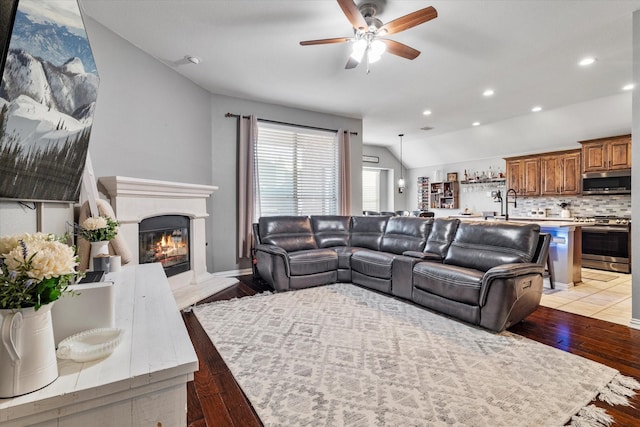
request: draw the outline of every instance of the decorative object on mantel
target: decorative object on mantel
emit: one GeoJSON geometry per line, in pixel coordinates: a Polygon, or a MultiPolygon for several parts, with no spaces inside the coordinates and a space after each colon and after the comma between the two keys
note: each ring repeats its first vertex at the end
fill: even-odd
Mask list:
{"type": "Polygon", "coordinates": [[[55,236],[42,233],[32,235],[26,234],[0,238],[0,398],[12,397],[32,392],[52,383],[58,376],[51,312],[52,305],[76,278],[77,259],[74,248],[62,242],[55,236]]]}
{"type": "Polygon", "coordinates": [[[94,258],[101,257],[109,257],[109,250],[108,248],[109,242],[117,236],[119,223],[108,216],[101,216],[93,217],[93,216],[85,219],[78,227],[78,236],[90,242],[91,249],[90,252],[90,270],[95,270],[94,258]]]}
{"type": "MultiPolygon", "coordinates": [[[[122,265],[132,262],[132,255],[123,237],[119,234],[116,234],[108,243],[109,249],[105,254],[111,254],[120,255],[122,265]]],[[[94,256],[91,247],[90,241],[79,233],[77,245],[78,247],[78,254],[80,258],[79,263],[79,270],[84,271],[88,269],[90,265],[90,256],[94,256]]],[[[100,199],[95,200],[97,206],[99,215],[103,217],[116,218],[115,214],[111,206],[107,201],[100,199]]],[[[80,211],[78,222],[82,224],[88,219],[92,217],[89,207],[89,203],[85,201],[80,211]]]]}

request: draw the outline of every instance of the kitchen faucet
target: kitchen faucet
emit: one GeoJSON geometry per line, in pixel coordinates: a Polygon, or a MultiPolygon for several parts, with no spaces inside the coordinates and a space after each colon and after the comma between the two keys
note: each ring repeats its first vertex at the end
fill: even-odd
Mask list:
{"type": "Polygon", "coordinates": [[[508,189],[505,196],[505,220],[509,219],[508,209],[509,203],[511,203],[509,200],[509,194],[512,192],[514,196],[514,200],[512,202],[515,209],[517,206],[517,194],[516,190],[512,189],[508,189]]]}

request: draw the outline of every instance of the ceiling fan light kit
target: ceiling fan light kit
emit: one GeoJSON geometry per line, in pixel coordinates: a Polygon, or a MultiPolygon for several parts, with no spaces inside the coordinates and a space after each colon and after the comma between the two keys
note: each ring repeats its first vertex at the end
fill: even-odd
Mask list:
{"type": "Polygon", "coordinates": [[[384,24],[375,15],[381,12],[385,2],[381,0],[375,2],[371,1],[363,3],[358,7],[353,0],[336,0],[353,28],[354,38],[343,37],[303,41],[299,43],[304,46],[322,44],[330,44],[348,42],[353,42],[352,52],[344,69],[353,69],[366,57],[367,61],[367,75],[369,71],[369,64],[377,62],[385,51],[397,56],[412,60],[419,55],[420,51],[393,40],[380,38],[384,36],[394,34],[424,23],[437,17],[437,11],[431,6],[408,14],[384,24]]]}

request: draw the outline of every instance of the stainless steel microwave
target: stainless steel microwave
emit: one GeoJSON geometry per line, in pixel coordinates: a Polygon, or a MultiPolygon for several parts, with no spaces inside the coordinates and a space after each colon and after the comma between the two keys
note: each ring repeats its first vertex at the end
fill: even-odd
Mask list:
{"type": "Polygon", "coordinates": [[[605,194],[609,195],[618,194],[631,194],[631,172],[630,168],[625,170],[600,172],[593,172],[582,174],[582,195],[600,195],[605,194]]]}

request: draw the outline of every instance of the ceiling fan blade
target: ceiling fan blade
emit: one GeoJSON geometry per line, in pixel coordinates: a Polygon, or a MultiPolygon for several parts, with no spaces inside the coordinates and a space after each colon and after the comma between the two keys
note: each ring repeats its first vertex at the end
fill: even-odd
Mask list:
{"type": "Polygon", "coordinates": [[[366,21],[360,12],[357,6],[353,0],[337,0],[337,1],[343,12],[353,27],[357,29],[364,29],[368,27],[368,25],[366,21]]]}
{"type": "Polygon", "coordinates": [[[322,39],[312,40],[302,41],[301,40],[300,45],[304,46],[309,45],[330,44],[347,42],[352,40],[352,38],[346,37],[340,37],[338,38],[334,38],[322,39]]]}
{"type": "Polygon", "coordinates": [[[438,16],[436,9],[431,6],[426,8],[425,8],[406,15],[391,21],[382,26],[378,31],[380,35],[397,33],[408,29],[433,19],[438,16]]]}
{"type": "Polygon", "coordinates": [[[393,40],[378,39],[385,43],[387,47],[386,51],[389,53],[408,59],[412,60],[416,58],[421,52],[404,44],[393,40]]]}
{"type": "Polygon", "coordinates": [[[360,62],[354,59],[350,56],[345,66],[345,69],[352,69],[358,66],[360,62]]]}

